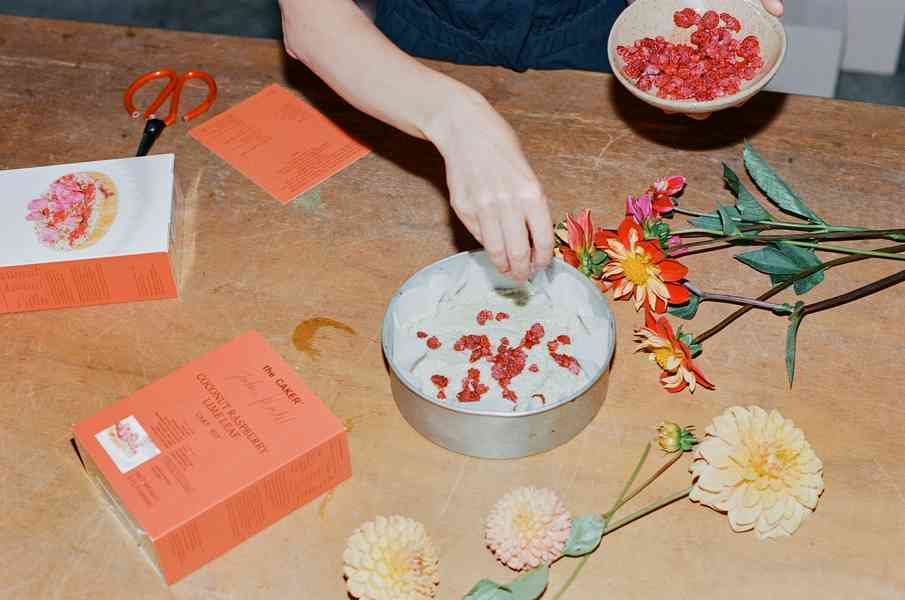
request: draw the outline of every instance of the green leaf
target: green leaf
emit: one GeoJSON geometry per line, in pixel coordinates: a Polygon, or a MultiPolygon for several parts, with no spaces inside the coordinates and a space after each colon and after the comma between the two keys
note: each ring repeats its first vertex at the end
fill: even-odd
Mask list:
{"type": "Polygon", "coordinates": [[[684,320],[690,320],[694,318],[701,302],[700,297],[690,292],[688,302],[681,305],[669,305],[668,312],[671,315],[684,320]]]}
{"type": "Polygon", "coordinates": [[[805,303],[800,301],[796,303],[795,312],[791,315],[786,340],[786,362],[787,372],[790,388],[794,380],[796,353],[796,343],[798,330],[804,315],[800,312],[805,303]]]}
{"type": "Polygon", "coordinates": [[[729,212],[729,209],[717,203],[718,207],[717,211],[720,217],[723,233],[727,236],[736,236],[740,234],[740,230],[732,218],[732,216],[729,212]]]}
{"type": "Polygon", "coordinates": [[[695,227],[708,230],[717,231],[722,231],[722,224],[721,219],[718,213],[714,212],[698,217],[691,218],[688,222],[695,227]]]}
{"type": "MultiPolygon", "coordinates": [[[[801,271],[809,270],[822,265],[822,261],[818,258],[814,249],[797,246],[780,242],[777,247],[781,252],[796,262],[799,266],[801,271]]],[[[819,271],[803,279],[799,280],[794,283],[794,290],[799,295],[803,295],[824,281],[825,275],[824,271],[819,271]]]]}
{"type": "Polygon", "coordinates": [[[578,557],[592,552],[599,544],[603,534],[605,526],[605,521],[600,514],[593,513],[576,517],[572,519],[570,534],[566,542],[563,552],[566,556],[578,557]]]}
{"type": "MultiPolygon", "coordinates": [[[[699,217],[689,219],[689,223],[696,227],[720,232],[724,231],[723,221],[719,211],[717,210],[699,217]]],[[[729,217],[732,217],[733,221],[736,219],[741,219],[741,214],[737,208],[733,206],[726,206],[725,209],[729,217]]]]}
{"type": "Polygon", "coordinates": [[[504,589],[494,582],[488,579],[483,579],[474,586],[462,600],[515,600],[512,592],[504,589]]]}
{"type": "Polygon", "coordinates": [[[541,596],[546,588],[548,583],[549,571],[549,566],[545,564],[537,568],[522,574],[506,586],[502,586],[502,590],[511,592],[511,596],[512,600],[535,600],[541,596]]]}
{"type": "Polygon", "coordinates": [[[734,258],[760,272],[771,275],[777,275],[787,277],[794,275],[802,270],[794,259],[786,255],[779,250],[772,246],[767,246],[759,249],[739,254],[734,258]]]}
{"type": "Polygon", "coordinates": [[[739,211],[742,218],[746,221],[753,222],[769,220],[774,218],[749,191],[741,182],[736,173],[727,165],[723,162],[724,176],[727,185],[737,199],[735,206],[739,211]]]}
{"type": "Polygon", "coordinates": [[[900,233],[895,233],[888,236],[886,236],[890,239],[894,241],[900,241],[905,242],[905,233],[899,234],[900,233]]]}
{"type": "Polygon", "coordinates": [[[744,149],[744,163],[752,179],[774,204],[784,211],[816,224],[824,224],[825,222],[806,206],[804,202],[772,169],[767,163],[753,148],[750,144],[746,143],[744,149]]]}

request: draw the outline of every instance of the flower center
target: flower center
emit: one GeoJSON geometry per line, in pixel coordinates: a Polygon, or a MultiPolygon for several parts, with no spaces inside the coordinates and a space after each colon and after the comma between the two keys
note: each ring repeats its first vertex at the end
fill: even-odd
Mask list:
{"type": "Polygon", "coordinates": [[[513,516],[513,522],[521,537],[529,540],[535,537],[541,525],[535,517],[534,513],[531,509],[522,508],[515,512],[513,516]]]}
{"type": "Polygon", "coordinates": [[[775,479],[781,478],[782,474],[794,457],[784,448],[777,451],[772,448],[762,448],[754,456],[752,460],[752,466],[755,472],[760,478],[775,479]]]}
{"type": "Polygon", "coordinates": [[[621,264],[625,277],[638,286],[642,286],[646,284],[650,276],[649,269],[650,265],[650,260],[646,253],[635,252],[629,255],[621,261],[621,264]]]}
{"type": "Polygon", "coordinates": [[[681,358],[674,352],[673,347],[664,347],[654,350],[654,356],[657,363],[661,368],[671,372],[676,370],[667,367],[668,361],[673,357],[681,358]]]}

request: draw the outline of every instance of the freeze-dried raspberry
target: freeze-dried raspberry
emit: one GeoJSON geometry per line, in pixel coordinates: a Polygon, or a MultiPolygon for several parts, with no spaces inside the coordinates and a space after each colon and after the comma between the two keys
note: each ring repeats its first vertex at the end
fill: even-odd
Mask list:
{"type": "Polygon", "coordinates": [[[741,25],[740,21],[728,13],[720,13],[720,19],[725,25],[729,29],[735,32],[739,32],[741,29],[741,25]]]}
{"type": "Polygon", "coordinates": [[[686,100],[709,100],[739,92],[743,79],[752,79],[763,65],[759,45],[755,37],[742,42],[732,35],[741,30],[741,23],[730,14],[709,11],[702,17],[689,8],[674,13],[674,20],[678,26],[699,26],[690,35],[692,44],[674,44],[661,37],[640,39],[631,46],[621,46],[617,51],[624,61],[623,72],[642,90],[664,98],[686,100]]]}
{"type": "Polygon", "coordinates": [[[497,321],[501,321],[505,320],[509,318],[508,314],[504,312],[497,312],[495,316],[495,320],[497,321]]]}
{"type": "Polygon", "coordinates": [[[708,30],[715,29],[719,27],[720,21],[719,15],[716,11],[710,10],[705,12],[700,21],[700,26],[704,29],[708,30]]]}
{"type": "Polygon", "coordinates": [[[428,337],[428,333],[427,333],[423,331],[418,331],[416,334],[418,338],[423,338],[421,339],[428,337]]]}
{"type": "Polygon", "coordinates": [[[677,26],[681,28],[689,28],[699,23],[700,18],[699,14],[692,8],[687,8],[676,12],[673,16],[674,21],[677,26]]]}
{"type": "Polygon", "coordinates": [[[738,50],[738,54],[743,57],[750,58],[758,54],[760,47],[758,38],[752,35],[749,35],[743,39],[738,50]]]}
{"type": "Polygon", "coordinates": [[[428,339],[426,343],[429,349],[435,350],[441,347],[441,343],[436,336],[433,336],[428,339]]]}
{"type": "Polygon", "coordinates": [[[486,310],[480,310],[476,317],[477,324],[483,326],[488,320],[493,320],[494,316],[492,311],[486,310]]]}

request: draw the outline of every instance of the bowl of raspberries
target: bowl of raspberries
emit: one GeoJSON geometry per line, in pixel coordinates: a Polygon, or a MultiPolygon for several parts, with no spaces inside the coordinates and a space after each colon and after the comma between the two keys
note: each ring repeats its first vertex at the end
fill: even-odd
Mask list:
{"type": "Polygon", "coordinates": [[[611,31],[608,44],[608,55],[615,77],[636,97],[669,113],[683,113],[694,118],[703,118],[716,111],[741,105],[765,86],[779,69],[787,48],[786,34],[780,20],[763,10],[760,0],[636,0],[618,18],[611,31]]]}

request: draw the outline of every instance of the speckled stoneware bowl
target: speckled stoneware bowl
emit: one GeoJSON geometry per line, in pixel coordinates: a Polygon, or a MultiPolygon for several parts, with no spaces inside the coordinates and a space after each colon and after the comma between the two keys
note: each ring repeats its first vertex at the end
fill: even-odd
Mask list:
{"type": "Polygon", "coordinates": [[[727,108],[740,106],[767,85],[778,70],[784,58],[787,47],[787,38],[780,20],[766,12],[759,0],[637,0],[625,9],[612,27],[608,43],[608,55],[615,77],[636,97],[651,105],[670,113],[683,113],[691,117],[702,118],[713,112],[727,108]],[[674,43],[690,43],[691,34],[695,29],[682,29],[675,25],[673,18],[675,12],[688,7],[692,8],[701,13],[711,10],[729,13],[741,21],[742,29],[735,37],[742,39],[750,34],[758,37],[764,65],[752,81],[743,81],[739,93],[707,101],[680,101],[658,98],[655,94],[642,91],[621,72],[625,61],[615,52],[618,46],[630,46],[636,41],[645,37],[661,36],[674,43]]]}

